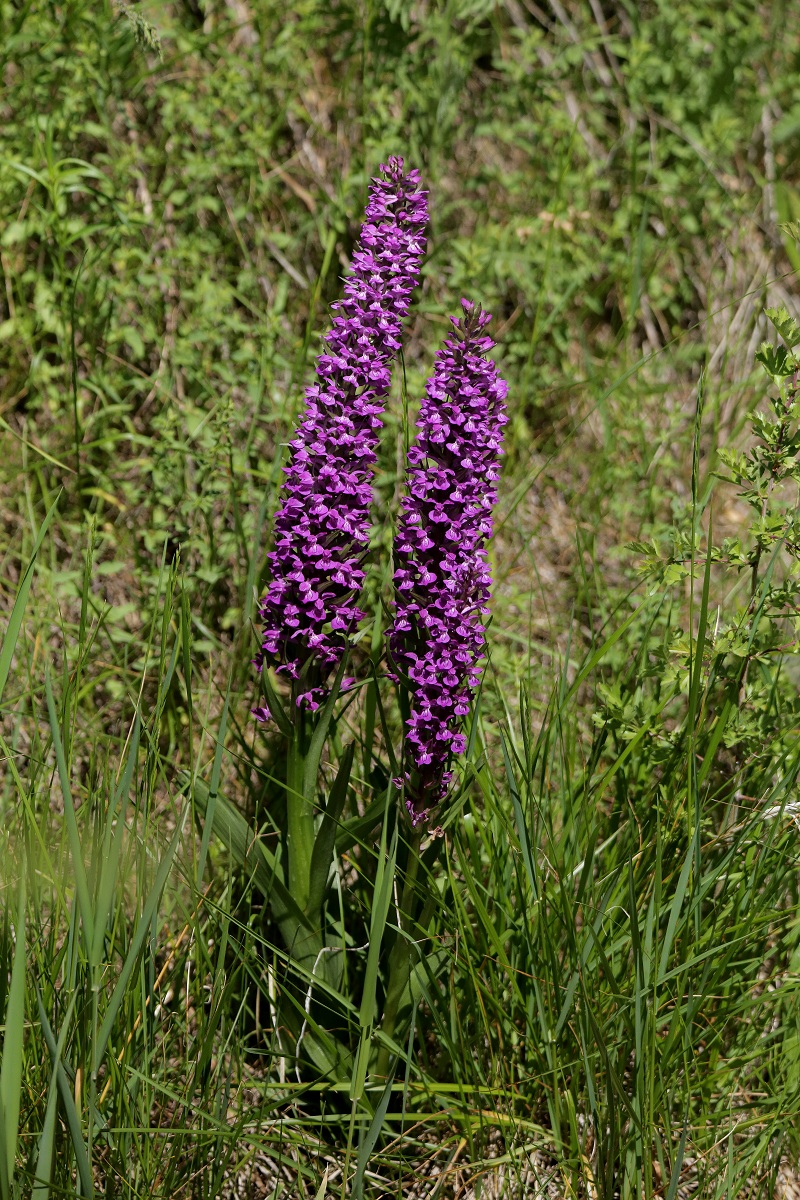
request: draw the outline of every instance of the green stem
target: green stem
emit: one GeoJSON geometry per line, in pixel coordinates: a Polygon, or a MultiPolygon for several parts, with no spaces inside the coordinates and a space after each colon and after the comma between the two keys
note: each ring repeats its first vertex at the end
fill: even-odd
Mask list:
{"type": "Polygon", "coordinates": [[[305,793],[304,773],[308,738],[303,714],[299,713],[288,748],[286,805],[287,816],[288,887],[301,909],[305,910],[308,901],[310,886],[310,871],[314,840],[314,813],[313,802],[305,793]]]}
{"type": "MultiPolygon", "coordinates": [[[[306,718],[300,712],[288,747],[287,766],[286,820],[287,882],[290,893],[304,913],[309,901],[311,881],[311,866],[315,835],[313,793],[310,797],[305,790],[305,772],[309,738],[306,718]]],[[[319,929],[310,930],[300,922],[288,921],[283,931],[289,953],[297,964],[312,972],[323,943],[319,929]]]]}
{"type": "MultiPolygon", "coordinates": [[[[388,969],[389,977],[381,1028],[387,1038],[393,1038],[400,1004],[407,987],[416,946],[413,937],[414,923],[413,918],[420,861],[421,830],[414,830],[409,848],[409,855],[399,913],[399,930],[390,953],[388,969]]],[[[374,1072],[380,1077],[387,1077],[391,1053],[387,1044],[380,1044],[374,1072]]]]}

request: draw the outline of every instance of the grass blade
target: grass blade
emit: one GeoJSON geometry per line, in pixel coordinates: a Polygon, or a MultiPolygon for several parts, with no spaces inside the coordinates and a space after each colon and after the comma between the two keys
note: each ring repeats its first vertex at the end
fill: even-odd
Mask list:
{"type": "Polygon", "coordinates": [[[363,1196],[364,1177],[366,1169],[382,1128],[391,1098],[395,1070],[391,1069],[383,1093],[367,1130],[359,1147],[355,1175],[353,1180],[352,1191],[353,1200],[362,1200],[363,1196]]]}
{"type": "Polygon", "coordinates": [[[0,700],[1,702],[9,672],[32,582],[36,560],[57,507],[61,492],[51,506],[39,530],[30,559],[21,580],[0,650],[0,700]]]}
{"type": "Polygon", "coordinates": [[[4,1197],[9,1194],[14,1177],[21,1094],[24,1026],[26,950],[25,929],[26,895],[24,874],[20,882],[17,920],[15,928],[15,949],[8,997],[3,1044],[2,1064],[0,1068],[0,1118],[3,1128],[4,1160],[0,1165],[0,1180],[3,1184],[4,1197]]]}
{"type": "MultiPolygon", "coordinates": [[[[39,1139],[35,1180],[31,1195],[31,1200],[47,1200],[51,1193],[52,1172],[58,1096],[59,1092],[58,1079],[61,1069],[61,1058],[77,996],[73,996],[63,1021],[57,1044],[52,1055],[53,1063],[44,1124],[39,1139]]],[[[88,1193],[84,1191],[85,1195],[91,1195],[91,1189],[88,1193]]]]}
{"type": "Polygon", "coordinates": [[[209,789],[206,804],[206,810],[196,874],[196,888],[201,889],[217,801],[229,707],[231,681],[229,680],[228,688],[220,721],[209,789]]]}
{"type": "Polygon", "coordinates": [[[64,813],[70,845],[79,908],[87,947],[90,952],[94,942],[94,919],[84,861],[82,847],[71,790],[58,718],[49,675],[49,669],[45,667],[45,687],[50,724],[64,804],[64,813]]]}
{"type": "MultiPolygon", "coordinates": [[[[272,900],[275,911],[284,910],[284,915],[309,930],[313,929],[311,924],[285,884],[281,867],[275,857],[255,834],[245,819],[223,795],[218,795],[214,812],[213,829],[240,867],[247,871],[259,891],[267,898],[272,900]]],[[[200,780],[196,780],[194,786],[194,797],[198,808],[206,815],[210,789],[200,780]]]]}
{"type": "Polygon", "coordinates": [[[184,828],[188,811],[187,806],[167,850],[162,859],[154,882],[134,930],[127,955],[112,995],[93,1049],[93,1069],[96,1073],[101,1063],[132,972],[147,936],[171,868],[184,828]]]}
{"type": "Polygon", "coordinates": [[[125,829],[125,813],[134,770],[137,762],[140,733],[140,718],[137,712],[127,762],[108,818],[99,885],[96,899],[95,926],[90,959],[93,968],[100,966],[107,921],[110,914],[125,829]],[[112,839],[111,826],[115,816],[117,824],[112,839]]]}
{"type": "MultiPolygon", "coordinates": [[[[67,1073],[61,1059],[63,1048],[59,1051],[55,1036],[51,1027],[37,986],[37,997],[39,1016],[43,1034],[52,1060],[57,1066],[56,1076],[62,1104],[75,1155],[82,1196],[89,1197],[93,1196],[93,1184],[91,1167],[83,1138],[80,1119],[67,1073]]],[[[68,1023],[72,1004],[62,1024],[62,1032],[59,1036],[59,1043],[68,1023]]]]}

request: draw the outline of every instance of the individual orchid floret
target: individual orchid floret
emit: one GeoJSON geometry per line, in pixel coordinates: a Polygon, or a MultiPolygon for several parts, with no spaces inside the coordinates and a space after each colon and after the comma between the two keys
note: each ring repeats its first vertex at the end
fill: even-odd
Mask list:
{"type": "Polygon", "coordinates": [[[444,797],[453,774],[448,768],[452,758],[467,749],[462,726],[480,679],[492,575],[484,547],[493,530],[492,511],[496,503],[507,387],[487,355],[495,343],[484,333],[491,316],[464,299],[462,319],[453,318],[454,330],[436,356],[434,375],[428,380],[417,424],[418,436],[407,457],[407,488],[395,543],[395,614],[388,638],[393,671],[410,689],[411,710],[405,733],[404,763],[406,803],[413,825],[419,824],[444,797]]]}
{"type": "Polygon", "coordinates": [[[333,325],[316,365],[317,380],[306,392],[305,412],[291,443],[282,503],[275,519],[274,549],[269,556],[271,581],[259,607],[263,629],[262,646],[255,663],[259,670],[267,663],[292,679],[295,704],[313,709],[323,700],[329,675],[340,662],[349,638],[364,615],[357,602],[365,580],[364,560],[369,546],[373,474],[384,403],[391,382],[390,364],[400,348],[402,327],[420,271],[428,216],[426,193],[421,191],[418,171],[405,171],[402,158],[391,158],[371,184],[365,219],[341,300],[333,305],[333,325]]]}

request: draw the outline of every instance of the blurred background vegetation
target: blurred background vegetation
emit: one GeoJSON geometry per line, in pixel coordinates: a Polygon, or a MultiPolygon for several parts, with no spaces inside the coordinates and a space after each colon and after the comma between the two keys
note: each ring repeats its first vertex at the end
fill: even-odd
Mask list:
{"type": "MultiPolygon", "coordinates": [[[[648,1076],[630,1067],[631,1045],[641,1054],[643,977],[635,915],[686,964],[713,961],[720,928],[681,908],[682,846],[674,810],[662,844],[665,754],[648,749],[657,710],[666,745],[678,718],[642,695],[640,676],[688,695],[685,570],[659,575],[675,602],[625,623],[653,586],[637,570],[704,526],[713,490],[714,537],[748,538],[747,507],[716,480],[719,446],[740,445],[767,384],[753,369],[770,304],[794,310],[799,253],[789,225],[800,217],[800,12],[792,3],[730,0],[178,0],[168,3],[0,0],[0,605],[9,615],[46,512],[61,498],[43,544],[0,716],[7,765],[0,803],[10,856],[23,840],[53,892],[33,906],[20,1152],[34,1174],[51,1070],[38,1008],[64,1016],[60,976],[79,994],[69,1084],[106,1195],[319,1195],[340,1195],[358,1160],[365,1195],[481,1195],[530,1195],[585,1196],[773,1195],[796,1153],[798,1018],[793,1001],[753,1027],[773,1056],[731,1116],[755,1051],[731,1034],[719,1066],[683,1027],[652,1025],[652,1063],[665,1036],[673,1057],[648,1076]],[[216,846],[201,902],[182,850],[156,915],[145,904],[156,851],[180,826],[182,771],[213,778],[248,819],[269,789],[270,743],[250,727],[254,596],[261,586],[285,443],[355,240],[371,175],[391,153],[420,168],[431,195],[430,247],[403,357],[409,396],[418,397],[450,314],[465,294],[491,310],[511,416],[496,539],[492,669],[483,704],[486,752],[498,768],[481,793],[494,826],[452,834],[447,878],[470,894],[449,938],[467,946],[426,1054],[413,1133],[367,1170],[382,1131],[332,1133],[340,1109],[294,1097],[276,1047],[258,1038],[274,979],[248,926],[255,900],[216,846]],[[120,774],[135,705],[149,711],[127,869],[111,911],[107,983],[132,944],[139,955],[114,1039],[116,1112],[99,1123],[75,1067],[92,1038],[91,997],[102,985],[70,964],[74,931],[53,746],[61,739],[87,846],[120,774]],[[628,812],[614,887],[595,911],[624,907],[623,927],[589,929],[583,866],[618,828],[628,812]],[[554,889],[573,884],[549,948],[513,925],[540,885],[529,873],[528,836],[554,889]],[[596,1020],[567,1020],[578,977],[595,954],[607,970],[596,1020]],[[533,817],[526,834],[509,758],[503,767],[497,728],[516,728],[533,817]],[[532,971],[550,954],[538,991],[503,974],[532,971]],[[500,1009],[487,1016],[479,978],[488,971],[500,1009]],[[54,677],[58,714],[45,707],[44,663],[54,677]],[[153,1015],[170,988],[175,1013],[164,1026],[153,1015]],[[661,647],[647,671],[637,657],[644,642],[661,647]],[[597,646],[620,629],[597,671],[597,646]],[[446,1004],[463,998],[464,1031],[446,1004]]],[[[730,984],[729,1006],[707,1025],[730,1031],[796,962],[794,826],[789,821],[770,845],[769,887],[756,863],[727,919],[745,949],[701,977],[664,975],[694,991],[712,1007],[730,984]]],[[[768,681],[732,744],[706,726],[729,783],[753,749],[774,743],[783,762],[798,728],[789,687],[779,705],[768,681]]],[[[394,512],[403,434],[398,381],[378,478],[381,508],[394,512]]],[[[60,1091],[58,1186],[69,1194],[82,1163],[60,1091]]],[[[8,971],[17,896],[14,871],[1,881],[8,971]]],[[[714,575],[703,611],[724,625],[727,591],[714,575]]],[[[723,859],[702,894],[723,900],[732,864],[723,859]]],[[[763,760],[759,797],[776,777],[774,757],[763,760]]],[[[406,1088],[418,1077],[409,1049],[406,1088]]]]}

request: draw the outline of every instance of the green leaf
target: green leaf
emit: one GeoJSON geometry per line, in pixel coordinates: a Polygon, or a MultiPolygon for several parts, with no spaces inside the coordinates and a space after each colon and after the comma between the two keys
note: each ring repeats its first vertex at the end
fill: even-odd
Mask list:
{"type": "Polygon", "coordinates": [[[410,972],[402,998],[398,1006],[398,1012],[403,1013],[419,1002],[427,993],[430,985],[434,983],[451,960],[451,955],[448,950],[436,949],[416,962],[410,972]]]}
{"type": "Polygon", "coordinates": [[[659,956],[659,964],[657,976],[657,984],[661,984],[666,976],[671,948],[685,896],[693,860],[694,847],[690,841],[686,854],[671,908],[666,932],[659,956]]]}
{"type": "Polygon", "coordinates": [[[153,885],[134,929],[127,955],[109,1003],[93,1049],[93,1069],[96,1073],[102,1062],[108,1042],[130,978],[154,917],[182,835],[188,811],[187,806],[167,850],[162,859],[153,885]]]}
{"type": "Polygon", "coordinates": [[[764,367],[767,373],[776,381],[785,377],[793,372],[794,365],[785,346],[775,346],[770,343],[764,342],[756,353],[755,357],[764,367]]]}
{"type": "MultiPolygon", "coordinates": [[[[63,1071],[61,1059],[77,997],[76,993],[71,1000],[63,1021],[57,1044],[52,1047],[51,1054],[53,1063],[44,1123],[39,1139],[35,1180],[31,1195],[31,1200],[48,1200],[51,1194],[52,1171],[57,1109],[57,1102],[59,1091],[58,1082],[59,1072],[63,1071]]],[[[84,1195],[92,1196],[91,1184],[89,1192],[84,1189],[84,1195]]],[[[79,1160],[79,1175],[81,1165],[79,1160]]]]}
{"type": "Polygon", "coordinates": [[[389,1073],[386,1085],[371,1121],[360,1143],[357,1160],[356,1170],[352,1186],[352,1192],[353,1200],[362,1200],[365,1172],[383,1126],[391,1098],[394,1076],[393,1067],[389,1073]]]}
{"type": "Polygon", "coordinates": [[[505,734],[501,732],[501,744],[507,780],[511,795],[516,825],[526,871],[534,898],[539,898],[539,889],[534,861],[520,799],[519,790],[511,762],[505,734]]]}
{"type": "Polygon", "coordinates": [[[327,737],[334,706],[338,697],[348,658],[345,654],[340,664],[331,690],[318,721],[314,729],[305,758],[305,763],[303,783],[304,795],[309,799],[314,798],[322,750],[327,737]]]}
{"type": "Polygon", "coordinates": [[[21,1094],[24,1026],[26,950],[25,929],[26,890],[24,873],[19,884],[18,913],[15,928],[15,947],[4,1030],[2,1061],[0,1068],[0,1122],[2,1130],[4,1155],[0,1161],[0,1189],[4,1198],[8,1197],[14,1177],[21,1094]]]}
{"type": "Polygon", "coordinates": [[[765,308],[766,315],[790,350],[800,342],[800,327],[793,319],[785,306],[778,308],[765,308]]]}
{"type": "Polygon", "coordinates": [[[96,898],[94,934],[91,947],[90,960],[93,969],[99,967],[102,959],[106,928],[112,905],[125,829],[125,815],[133,774],[137,762],[141,724],[138,712],[134,722],[127,762],[106,821],[100,877],[96,898]],[[112,838],[112,825],[115,818],[117,823],[112,838]]]}
{"type": "Polygon", "coordinates": [[[267,704],[272,718],[283,735],[288,738],[293,737],[293,725],[281,701],[273,687],[268,672],[268,668],[264,667],[261,674],[261,683],[267,700],[267,704]]]}
{"type": "Polygon", "coordinates": [[[355,743],[351,742],[344,751],[336,778],[332,787],[319,829],[317,833],[312,854],[310,872],[310,890],[306,911],[312,919],[321,906],[327,887],[341,815],[347,798],[347,792],[355,751],[355,743]]]}
{"type": "Polygon", "coordinates": [[[58,1090],[56,1082],[58,1063],[51,1074],[44,1124],[39,1138],[37,1160],[30,1200],[48,1200],[51,1194],[53,1152],[55,1139],[55,1122],[57,1107],[58,1090]]]}
{"type": "Polygon", "coordinates": [[[201,887],[217,801],[229,707],[231,682],[229,678],[228,687],[218,730],[216,745],[209,790],[206,803],[206,818],[203,829],[196,878],[196,888],[201,887]]]}
{"type": "Polygon", "coordinates": [[[363,815],[350,818],[339,825],[335,837],[335,847],[337,854],[341,855],[366,838],[375,828],[382,819],[385,811],[385,802],[380,798],[373,801],[366,809],[363,815]]]}
{"type": "Polygon", "coordinates": [[[677,1193],[683,1163],[688,1130],[688,1126],[684,1124],[671,1176],[669,1187],[667,1193],[666,1200],[675,1200],[677,1193]]]}
{"type": "Polygon", "coordinates": [[[87,947],[90,952],[94,942],[94,921],[82,847],[71,790],[61,734],[49,673],[49,668],[45,665],[45,690],[52,737],[64,803],[64,811],[73,865],[78,903],[87,947]]]}
{"type": "MultiPolygon", "coordinates": [[[[369,1058],[369,1051],[377,1005],[376,991],[381,950],[391,901],[392,887],[395,875],[399,825],[395,823],[391,847],[388,852],[386,844],[388,820],[384,818],[377,864],[370,922],[369,945],[359,1017],[361,1033],[351,1081],[350,1098],[354,1101],[360,1100],[363,1094],[369,1058]]],[[[390,783],[385,802],[387,815],[393,787],[390,783]]]]}
{"type": "MultiPolygon", "coordinates": [[[[53,1063],[57,1065],[57,1082],[75,1156],[82,1195],[90,1198],[93,1194],[93,1186],[92,1173],[81,1127],[81,1123],[67,1073],[61,1058],[63,1051],[59,1054],[55,1036],[52,1031],[37,985],[37,999],[41,1028],[53,1063]]],[[[63,1022],[59,1042],[69,1023],[70,1006],[63,1022]]]]}
{"type": "MultiPolygon", "coordinates": [[[[279,924],[288,920],[294,923],[292,927],[294,934],[299,926],[311,931],[313,926],[285,885],[282,868],[278,860],[256,835],[245,819],[223,794],[218,794],[214,810],[213,831],[230,852],[238,865],[246,871],[262,895],[271,900],[275,917],[279,924]]],[[[204,815],[207,811],[210,788],[199,778],[194,784],[194,798],[197,806],[204,815]]],[[[184,787],[189,787],[189,775],[183,772],[181,776],[184,787]]],[[[286,943],[291,946],[293,937],[286,943]]],[[[287,935],[282,925],[282,934],[287,935]]]]}

